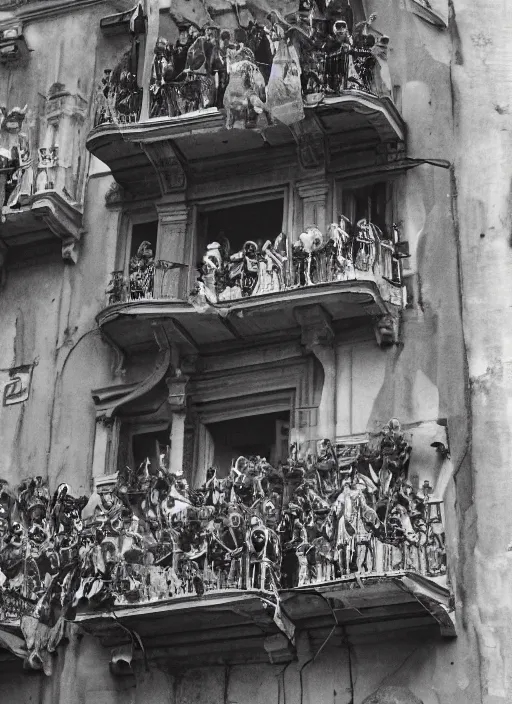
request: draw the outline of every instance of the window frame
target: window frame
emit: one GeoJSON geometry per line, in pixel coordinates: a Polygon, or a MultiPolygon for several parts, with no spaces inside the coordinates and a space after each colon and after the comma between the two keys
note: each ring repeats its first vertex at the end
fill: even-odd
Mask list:
{"type": "Polygon", "coordinates": [[[294,201],[292,192],[293,184],[287,182],[282,184],[256,188],[240,191],[224,193],[222,195],[204,196],[192,199],[188,202],[192,210],[191,217],[191,223],[192,241],[190,251],[190,264],[191,280],[188,284],[195,285],[197,277],[197,265],[201,260],[205,252],[199,252],[199,239],[202,217],[209,212],[266,201],[283,199],[283,208],[282,231],[286,236],[290,248],[293,241],[293,207],[294,201]]]}
{"type": "MultiPolygon", "coordinates": [[[[136,210],[125,210],[122,214],[119,225],[118,234],[118,244],[116,254],[116,270],[122,271],[125,276],[129,275],[129,267],[133,228],[136,225],[147,224],[155,222],[159,223],[158,213],[154,204],[146,205],[136,210]]],[[[160,246],[159,239],[159,225],[158,223],[156,246],[154,254],[155,262],[159,257],[159,252],[160,246]]]]}

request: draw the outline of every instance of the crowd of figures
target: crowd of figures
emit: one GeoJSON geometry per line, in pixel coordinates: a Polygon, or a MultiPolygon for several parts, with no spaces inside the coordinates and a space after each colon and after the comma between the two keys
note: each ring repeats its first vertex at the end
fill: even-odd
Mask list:
{"type": "Polygon", "coordinates": [[[395,284],[400,285],[399,253],[397,247],[399,238],[397,228],[393,226],[392,239],[387,239],[376,225],[363,218],[354,225],[344,216],[340,216],[339,222],[330,224],[324,234],[315,226],[307,227],[289,249],[288,240],[282,232],[274,241],[247,241],[238,252],[232,253],[228,239],[209,243],[200,268],[199,289],[209,303],[213,303],[276,292],[298,287],[372,277],[377,274],[395,284]]]}
{"type": "MultiPolygon", "coordinates": [[[[210,304],[319,284],[368,278],[378,275],[396,285],[400,285],[400,254],[398,250],[399,236],[397,227],[393,226],[391,239],[386,238],[379,227],[365,219],[361,219],[353,226],[345,216],[340,216],[339,221],[328,226],[325,236],[316,226],[307,227],[290,249],[287,237],[282,233],[273,240],[246,241],[240,251],[232,252],[227,238],[210,243],[200,265],[197,289],[193,293],[193,300],[204,299],[210,304]]],[[[175,266],[166,260],[155,260],[151,243],[144,240],[130,260],[128,277],[122,270],[112,272],[107,290],[108,304],[165,297],[165,274],[175,266]],[[155,289],[156,273],[159,272],[158,285],[155,289]]]]}
{"type": "Polygon", "coordinates": [[[31,136],[31,127],[26,124],[28,111],[28,105],[23,108],[15,107],[8,111],[5,107],[0,107],[0,207],[16,208],[25,205],[29,198],[35,193],[55,188],[56,173],[59,162],[59,149],[57,145],[35,148],[33,135],[31,136]]]}
{"type": "MultiPolygon", "coordinates": [[[[290,125],[304,118],[304,105],[317,105],[325,96],[336,95],[347,89],[361,90],[380,96],[391,95],[391,82],[387,61],[389,38],[374,32],[371,26],[375,16],[354,25],[349,0],[303,0],[297,13],[284,17],[277,12],[270,13],[265,24],[250,22],[246,27],[230,30],[209,24],[199,29],[194,26],[180,25],[175,43],[159,36],[155,46],[149,89],[149,117],[172,117],[211,107],[227,109],[227,127],[263,128],[276,120],[290,125]]],[[[131,48],[113,70],[106,70],[99,92],[95,123],[138,121],[140,114],[143,90],[137,83],[138,52],[131,48]]]]}
{"type": "Polygon", "coordinates": [[[41,477],[25,480],[14,492],[2,481],[0,492],[0,620],[15,619],[28,612],[43,623],[50,623],[57,613],[71,619],[78,608],[107,609],[117,604],[156,600],[220,589],[260,589],[272,591],[338,579],[353,574],[398,570],[415,570],[434,577],[445,572],[445,545],[440,503],[431,501],[428,481],[420,488],[407,478],[411,447],[397,420],[393,418],[373,444],[333,445],[329,440],[318,441],[316,453],[302,452],[292,444],[288,461],[273,468],[263,457],[238,457],[226,478],[218,478],[215,467],[209,468],[204,485],[191,490],[182,474],[173,474],[164,465],[155,468],[148,459],[136,469],[124,468],[87,497],[74,497],[69,486],[62,483],[52,496],[41,477]]]}

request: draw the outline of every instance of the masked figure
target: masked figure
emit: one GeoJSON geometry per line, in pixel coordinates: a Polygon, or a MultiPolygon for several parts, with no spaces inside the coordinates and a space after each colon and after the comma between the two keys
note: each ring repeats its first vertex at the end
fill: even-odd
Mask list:
{"type": "Polygon", "coordinates": [[[129,270],[130,290],[130,296],[131,300],[149,299],[153,297],[154,289],[154,279],[155,265],[153,253],[150,242],[144,240],[139,247],[136,254],[130,260],[129,270]]]}
{"type": "Polygon", "coordinates": [[[243,297],[251,296],[258,282],[259,265],[258,248],[256,243],[252,241],[247,241],[241,250],[230,257],[231,264],[229,268],[228,280],[231,287],[237,285],[240,287],[241,295],[243,297]]]}
{"type": "Polygon", "coordinates": [[[378,227],[364,219],[362,219],[357,222],[354,244],[354,266],[357,270],[365,272],[373,272],[379,254],[380,244],[382,233],[378,227]]]}
{"type": "Polygon", "coordinates": [[[227,61],[229,80],[224,97],[224,106],[227,112],[227,126],[229,130],[234,127],[243,128],[253,128],[258,126],[260,116],[265,118],[264,126],[270,124],[271,120],[266,101],[265,81],[262,74],[255,61],[254,53],[241,41],[236,48],[227,50],[227,61]]]}

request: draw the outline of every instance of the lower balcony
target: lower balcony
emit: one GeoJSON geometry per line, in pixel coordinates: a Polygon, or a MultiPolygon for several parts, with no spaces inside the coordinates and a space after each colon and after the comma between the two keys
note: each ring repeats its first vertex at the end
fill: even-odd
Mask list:
{"type": "Polygon", "coordinates": [[[411,446],[397,419],[392,419],[379,436],[357,446],[321,441],[304,457],[294,443],[287,461],[274,467],[261,457],[239,457],[228,476],[220,479],[212,466],[202,487],[191,489],[183,475],[171,473],[164,463],[155,473],[149,459],[139,467],[102,478],[91,497],[74,498],[68,485],[60,485],[51,501],[47,485],[39,478],[24,481],[14,493],[5,484],[1,492],[2,538],[0,553],[0,634],[20,624],[26,636],[27,622],[40,623],[47,632],[60,615],[75,621],[113,648],[132,640],[133,631],[146,648],[164,648],[180,661],[197,648],[199,660],[234,662],[244,650],[264,646],[272,658],[292,658],[296,630],[332,626],[356,629],[394,627],[440,627],[442,635],[454,636],[450,593],[446,586],[446,558],[442,502],[434,498],[428,481],[418,488],[407,478],[411,446]],[[17,504],[20,521],[12,521],[17,504]]]}

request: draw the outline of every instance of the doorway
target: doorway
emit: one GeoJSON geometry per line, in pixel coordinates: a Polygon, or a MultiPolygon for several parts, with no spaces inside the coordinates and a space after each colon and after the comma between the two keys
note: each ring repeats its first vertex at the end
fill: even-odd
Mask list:
{"type": "Polygon", "coordinates": [[[290,428],[290,411],[285,411],[247,416],[211,423],[206,426],[211,438],[213,446],[213,464],[217,467],[219,478],[228,476],[232,463],[240,456],[257,456],[264,457],[274,466],[281,461],[285,461],[288,455],[290,428]]]}

